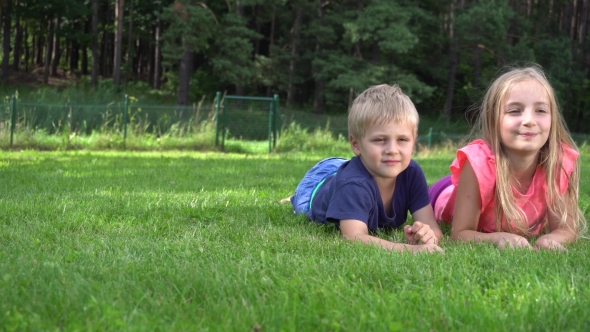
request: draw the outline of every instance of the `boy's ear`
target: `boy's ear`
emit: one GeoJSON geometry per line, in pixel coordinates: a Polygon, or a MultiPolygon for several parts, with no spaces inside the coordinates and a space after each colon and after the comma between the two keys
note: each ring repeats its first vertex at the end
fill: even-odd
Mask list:
{"type": "Polygon", "coordinates": [[[349,135],[349,140],[351,148],[353,152],[356,156],[359,156],[360,154],[360,149],[359,145],[360,143],[351,135],[349,135]]]}

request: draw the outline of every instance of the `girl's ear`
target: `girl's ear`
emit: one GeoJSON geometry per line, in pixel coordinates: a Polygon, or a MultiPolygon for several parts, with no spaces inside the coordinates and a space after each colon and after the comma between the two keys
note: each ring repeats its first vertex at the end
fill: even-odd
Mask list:
{"type": "Polygon", "coordinates": [[[351,135],[349,135],[349,140],[351,148],[353,152],[356,156],[359,156],[360,154],[360,143],[351,135]]]}

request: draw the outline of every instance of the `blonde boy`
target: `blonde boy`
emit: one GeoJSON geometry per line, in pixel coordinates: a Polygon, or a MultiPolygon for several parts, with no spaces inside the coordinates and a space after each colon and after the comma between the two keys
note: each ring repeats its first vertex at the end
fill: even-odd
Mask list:
{"type": "Polygon", "coordinates": [[[420,252],[443,251],[437,244],[443,236],[435,220],[428,193],[428,186],[422,170],[411,158],[417,135],[419,117],[414,105],[408,96],[403,93],[397,85],[391,86],[384,84],[368,88],[355,99],[348,116],[349,141],[355,156],[351,159],[331,158],[321,161],[306,173],[290,200],[296,214],[306,214],[310,220],[320,223],[332,222],[338,226],[344,238],[369,244],[378,244],[389,250],[420,252]],[[414,224],[405,226],[404,233],[408,244],[391,242],[370,234],[380,229],[397,228],[406,222],[408,210],[412,215],[414,224]]]}

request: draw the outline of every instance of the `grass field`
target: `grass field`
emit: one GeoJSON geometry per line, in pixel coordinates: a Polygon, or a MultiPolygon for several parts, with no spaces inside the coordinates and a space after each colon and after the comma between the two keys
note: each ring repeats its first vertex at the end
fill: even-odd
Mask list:
{"type": "MultiPolygon", "coordinates": [[[[492,246],[454,243],[447,240],[442,243],[445,255],[395,253],[342,240],[334,227],[318,226],[292,214],[289,206],[276,203],[280,198],[290,195],[306,170],[326,155],[314,154],[249,155],[185,152],[0,152],[0,330],[37,331],[43,330],[278,331],[449,331],[581,331],[590,329],[590,240],[582,239],[563,253],[510,250],[501,251],[492,246]]],[[[446,173],[453,154],[443,153],[418,156],[430,183],[446,173]]],[[[590,155],[583,155],[580,203],[588,219],[590,199],[590,155]]],[[[378,235],[391,240],[401,240],[403,235],[396,231],[378,235]]]]}

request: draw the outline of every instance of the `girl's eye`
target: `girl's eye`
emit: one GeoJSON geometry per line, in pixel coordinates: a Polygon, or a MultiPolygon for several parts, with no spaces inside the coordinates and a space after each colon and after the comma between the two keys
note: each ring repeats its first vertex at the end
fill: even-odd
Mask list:
{"type": "Polygon", "coordinates": [[[537,109],[537,112],[542,113],[547,113],[547,111],[543,109],[539,109],[538,111],[537,109]]]}
{"type": "Polygon", "coordinates": [[[516,114],[520,113],[520,110],[514,109],[512,110],[508,110],[507,113],[510,114],[516,114]]]}
{"type": "Polygon", "coordinates": [[[399,141],[404,141],[404,142],[409,140],[406,138],[400,138],[399,141]]]}

